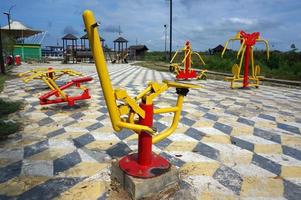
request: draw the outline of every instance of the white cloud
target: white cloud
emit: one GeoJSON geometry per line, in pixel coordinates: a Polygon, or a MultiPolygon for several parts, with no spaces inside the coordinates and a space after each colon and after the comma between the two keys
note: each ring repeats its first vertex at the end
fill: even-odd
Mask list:
{"type": "Polygon", "coordinates": [[[254,20],[249,19],[245,18],[233,17],[228,19],[230,20],[229,21],[233,23],[242,24],[249,25],[253,25],[257,22],[254,20]]]}
{"type": "MultiPolygon", "coordinates": [[[[179,0],[173,2],[173,32],[174,50],[178,44],[184,44],[185,40],[190,40],[195,50],[203,50],[214,47],[219,44],[223,44],[226,40],[240,30],[245,30],[249,32],[259,31],[264,38],[273,41],[278,41],[276,47],[280,49],[285,49],[292,40],[297,46],[301,46],[300,34],[301,30],[301,0],[275,0],[271,1],[253,0],[179,0]]],[[[100,33],[108,45],[113,46],[112,41],[118,37],[118,35],[116,27],[121,26],[122,36],[129,40],[129,45],[135,44],[136,39],[142,44],[149,44],[150,50],[163,50],[165,37],[164,32],[164,24],[169,25],[169,2],[165,0],[109,0],[105,1],[93,0],[85,2],[78,0],[68,0],[64,1],[54,0],[42,0],[38,1],[30,0],[25,1],[18,1],[17,5],[14,9],[13,16],[15,20],[20,19],[27,25],[42,30],[49,31],[52,37],[45,38],[45,45],[56,43],[56,39],[62,37],[62,32],[65,27],[71,26],[78,32],[79,36],[84,35],[82,24],[81,12],[86,9],[93,9],[96,19],[101,21],[100,33]],[[25,10],[30,10],[32,14],[28,15],[25,10]],[[52,23],[51,29],[48,25],[52,23]]],[[[1,18],[0,23],[5,24],[7,19],[1,18]]],[[[169,36],[169,27],[167,36],[169,36]]]]}

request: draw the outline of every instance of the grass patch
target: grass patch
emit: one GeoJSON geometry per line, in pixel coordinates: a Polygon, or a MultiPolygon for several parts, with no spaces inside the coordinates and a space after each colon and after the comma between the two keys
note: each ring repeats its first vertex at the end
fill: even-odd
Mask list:
{"type": "Polygon", "coordinates": [[[8,77],[7,75],[0,75],[0,92],[2,92],[4,85],[5,81],[9,78],[8,77]]]}
{"type": "Polygon", "coordinates": [[[16,132],[20,129],[21,125],[20,123],[15,122],[7,121],[7,117],[8,115],[17,111],[21,108],[21,102],[11,102],[3,101],[1,98],[0,100],[0,139],[5,139],[7,136],[16,132]]]}
{"type": "Polygon", "coordinates": [[[7,102],[0,99],[0,140],[3,139],[4,139],[9,135],[14,133],[20,130],[21,124],[16,122],[12,122],[7,120],[8,115],[15,112],[19,110],[22,104],[20,103],[22,102],[7,102]]]}
{"type": "Polygon", "coordinates": [[[11,122],[5,122],[5,121],[0,119],[0,140],[3,139],[5,139],[7,136],[16,132],[20,129],[20,125],[19,123],[11,122]]]}
{"type": "MultiPolygon", "coordinates": [[[[0,99],[0,139],[5,139],[7,136],[16,132],[20,129],[21,125],[22,124],[10,121],[7,120],[9,114],[13,113],[17,111],[21,108],[22,103],[20,102],[13,102],[5,101],[2,99],[0,99]]],[[[3,75],[2,73],[0,76],[0,93],[3,90],[5,81],[8,80],[15,78],[17,76],[10,75],[9,73],[9,69],[7,69],[7,74],[3,75]]]]}
{"type": "Polygon", "coordinates": [[[12,68],[12,66],[9,66],[5,68],[6,74],[0,74],[0,93],[2,92],[4,85],[5,81],[19,77],[15,75],[11,75],[10,72],[12,68]]]}
{"type": "Polygon", "coordinates": [[[0,100],[0,111],[1,109],[0,115],[0,119],[5,116],[9,114],[13,113],[19,110],[21,106],[21,102],[8,102],[1,99],[0,100]]]}
{"type": "MultiPolygon", "coordinates": [[[[295,52],[291,51],[287,52],[271,51],[269,60],[266,59],[266,52],[262,51],[254,51],[254,55],[255,65],[259,64],[261,68],[262,75],[268,78],[284,79],[289,80],[301,80],[301,52],[295,52]]],[[[206,64],[205,66],[201,65],[199,59],[195,56],[192,57],[193,64],[192,65],[193,68],[206,69],[214,71],[227,73],[231,73],[231,69],[234,63],[239,63],[239,61],[236,57],[237,51],[230,51],[225,54],[224,58],[221,57],[220,53],[213,55],[207,55],[203,52],[199,52],[206,64]]],[[[141,65],[145,67],[155,69],[160,68],[158,69],[165,72],[164,66],[167,66],[166,71],[168,71],[168,62],[165,61],[165,52],[147,52],[145,55],[144,60],[146,63],[141,62],[141,65]],[[162,67],[158,67],[159,64],[162,67]]],[[[178,54],[174,61],[176,63],[180,63],[184,57],[184,52],[178,54]]]]}

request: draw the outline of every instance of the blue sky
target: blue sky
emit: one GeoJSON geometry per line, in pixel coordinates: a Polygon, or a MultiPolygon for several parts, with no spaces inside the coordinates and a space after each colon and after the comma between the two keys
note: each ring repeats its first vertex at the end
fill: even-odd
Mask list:
{"type": "MultiPolygon", "coordinates": [[[[120,24],[123,37],[129,40],[129,45],[135,45],[137,40],[139,44],[146,44],[150,50],[164,50],[164,24],[169,24],[169,0],[91,0],[87,1],[75,0],[0,0],[0,23],[2,26],[7,24],[7,17],[1,12],[8,11],[11,5],[17,5],[11,10],[13,20],[17,20],[32,28],[47,31],[46,37],[43,41],[42,45],[55,45],[58,40],[61,45],[62,43],[61,37],[68,32],[72,33],[79,37],[83,35],[83,24],[81,14],[85,9],[90,9],[95,12],[97,19],[101,22],[100,31],[101,36],[105,39],[109,47],[113,46],[112,41],[118,37],[118,28],[120,24]]],[[[260,31],[262,37],[268,40],[272,49],[289,50],[293,42],[297,48],[301,49],[301,0],[173,0],[173,49],[179,48],[183,45],[185,40],[190,40],[194,50],[206,50],[214,47],[219,44],[224,44],[228,38],[235,35],[238,30],[245,30],[251,32],[260,31]]],[[[231,44],[229,47],[235,48],[236,44],[231,44]]],[[[258,45],[259,49],[264,45],[258,45]]]]}

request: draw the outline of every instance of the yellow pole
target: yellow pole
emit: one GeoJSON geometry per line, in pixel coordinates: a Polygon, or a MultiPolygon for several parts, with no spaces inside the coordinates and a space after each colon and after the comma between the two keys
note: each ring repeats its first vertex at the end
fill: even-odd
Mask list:
{"type": "Polygon", "coordinates": [[[243,47],[243,48],[241,57],[239,65],[239,71],[238,75],[240,75],[242,64],[244,57],[245,49],[246,51],[246,46],[243,47]]]}
{"type": "Polygon", "coordinates": [[[86,10],[83,14],[83,18],[88,36],[90,44],[94,57],[96,67],[103,92],[104,97],[107,105],[113,128],[116,131],[120,131],[121,129],[118,125],[121,120],[120,119],[118,112],[118,108],[116,103],[116,99],[114,95],[114,91],[109,77],[109,73],[106,66],[105,59],[97,28],[95,19],[93,14],[91,10],[86,10]]]}
{"type": "Polygon", "coordinates": [[[245,39],[242,39],[243,42],[242,43],[237,54],[237,59],[238,59],[241,52],[245,46],[245,39]]]}
{"type": "Polygon", "coordinates": [[[178,53],[178,49],[172,58],[170,62],[171,63],[172,63],[178,53]]]}
{"type": "Polygon", "coordinates": [[[253,79],[256,75],[255,74],[254,58],[253,45],[252,47],[251,45],[251,61],[252,73],[252,77],[253,79]]]}

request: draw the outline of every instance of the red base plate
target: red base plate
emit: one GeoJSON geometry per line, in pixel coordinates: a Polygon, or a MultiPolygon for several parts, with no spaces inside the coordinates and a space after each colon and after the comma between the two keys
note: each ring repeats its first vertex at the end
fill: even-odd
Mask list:
{"type": "Polygon", "coordinates": [[[139,165],[138,162],[138,155],[139,154],[135,153],[123,157],[119,162],[119,167],[127,174],[134,177],[143,178],[150,178],[158,176],[165,173],[165,172],[169,171],[171,165],[170,164],[166,159],[154,153],[152,153],[152,162],[151,164],[147,166],[139,165]]]}
{"type": "Polygon", "coordinates": [[[175,77],[178,79],[189,79],[196,78],[197,76],[197,74],[195,70],[191,70],[190,72],[187,72],[183,70],[182,70],[178,72],[180,73],[175,77]]]}

